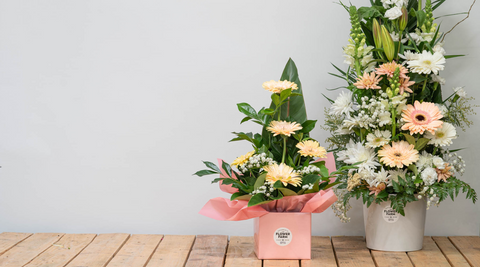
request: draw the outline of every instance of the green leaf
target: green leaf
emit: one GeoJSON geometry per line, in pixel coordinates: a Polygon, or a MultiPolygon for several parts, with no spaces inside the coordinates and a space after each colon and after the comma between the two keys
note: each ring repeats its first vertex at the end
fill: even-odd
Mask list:
{"type": "Polygon", "coordinates": [[[269,198],[274,200],[278,200],[283,198],[283,194],[279,191],[277,196],[274,196],[272,193],[269,197],[269,198]]]}
{"type": "Polygon", "coordinates": [[[255,190],[261,186],[263,186],[265,182],[265,180],[267,173],[264,173],[258,177],[254,185],[254,188],[255,190]]]}
{"type": "Polygon", "coordinates": [[[207,175],[216,174],[217,174],[217,172],[210,170],[199,170],[201,171],[197,171],[194,175],[196,175],[200,177],[207,175]]]}
{"type": "Polygon", "coordinates": [[[261,113],[268,115],[273,115],[275,114],[275,110],[268,108],[269,109],[265,109],[260,112],[261,113]]]}
{"type": "Polygon", "coordinates": [[[312,131],[315,127],[317,120],[306,120],[302,125],[302,129],[299,131],[302,133],[308,133],[312,131]]]}
{"type": "Polygon", "coordinates": [[[225,170],[226,174],[231,178],[233,177],[231,176],[232,174],[231,166],[227,163],[224,161],[222,161],[222,169],[225,170]]]}
{"type": "Polygon", "coordinates": [[[320,174],[324,177],[329,177],[329,171],[326,167],[325,165],[322,165],[319,167],[321,171],[320,170],[320,174]]]}
{"type": "MultiPolygon", "coordinates": [[[[287,80],[296,83],[299,89],[293,91],[296,93],[303,94],[301,95],[291,96],[289,101],[288,108],[284,107],[281,110],[281,120],[284,120],[288,117],[290,117],[292,121],[295,121],[301,124],[307,120],[306,110],[302,88],[299,78],[297,68],[295,64],[292,59],[289,59],[285,67],[280,80],[287,80]]],[[[274,109],[279,104],[272,103],[270,108],[274,109]]],[[[273,97],[272,95],[272,102],[274,102],[273,97]]]]}
{"type": "Polygon", "coordinates": [[[431,139],[425,138],[420,138],[417,142],[415,146],[415,149],[419,151],[423,149],[427,145],[430,140],[431,139]]]}
{"type": "Polygon", "coordinates": [[[388,194],[386,190],[384,190],[380,192],[377,196],[378,199],[382,199],[388,197],[389,194],[388,194]]]}
{"type": "Polygon", "coordinates": [[[303,177],[302,180],[302,184],[304,185],[309,184],[313,184],[320,180],[321,177],[318,175],[314,174],[310,174],[308,175],[303,177]]]}
{"type": "Polygon", "coordinates": [[[220,174],[221,172],[219,168],[214,163],[206,161],[202,161],[207,167],[215,171],[220,174]]]}
{"type": "Polygon", "coordinates": [[[282,182],[279,180],[275,182],[273,186],[273,187],[277,189],[282,188],[284,187],[282,182]]]}
{"type": "Polygon", "coordinates": [[[464,55],[447,55],[443,57],[446,59],[452,58],[466,56],[464,55]]]}
{"type": "Polygon", "coordinates": [[[417,27],[419,28],[425,23],[426,17],[426,13],[422,10],[417,11],[419,10],[416,11],[417,23],[417,27]]]}
{"type": "Polygon", "coordinates": [[[416,141],[415,143],[415,138],[412,136],[408,134],[404,133],[403,134],[408,143],[412,145],[415,145],[416,141]]]}
{"type": "Polygon", "coordinates": [[[240,123],[241,124],[252,119],[253,118],[246,116],[248,117],[243,118],[240,123]]]}
{"type": "Polygon", "coordinates": [[[249,201],[251,199],[252,195],[245,194],[247,195],[243,195],[236,198],[234,199],[230,199],[233,200],[245,200],[249,201]]]}
{"type": "Polygon", "coordinates": [[[360,7],[358,10],[358,12],[359,20],[364,19],[368,19],[376,17],[380,17],[383,15],[374,7],[360,7]]]}
{"type": "Polygon", "coordinates": [[[292,190],[291,190],[287,188],[278,188],[279,192],[280,190],[284,197],[285,196],[295,196],[298,194],[292,190]]]}
{"type": "Polygon", "coordinates": [[[252,107],[247,103],[238,103],[237,106],[239,111],[248,116],[254,118],[258,118],[257,113],[253,107],[252,107]]]}
{"type": "Polygon", "coordinates": [[[280,102],[280,98],[279,95],[278,95],[275,93],[274,92],[271,96],[272,102],[274,105],[274,107],[278,106],[280,102]]]}
{"type": "Polygon", "coordinates": [[[232,201],[239,197],[243,196],[244,194],[245,196],[245,193],[237,192],[231,195],[231,199],[230,200],[232,201]]]}
{"type": "Polygon", "coordinates": [[[415,173],[416,176],[418,176],[418,170],[416,165],[414,164],[410,164],[408,167],[408,169],[415,173]]]}
{"type": "Polygon", "coordinates": [[[255,206],[255,205],[259,205],[271,202],[271,200],[267,200],[265,195],[261,193],[257,194],[254,194],[256,195],[252,196],[248,203],[248,207],[255,206]]]}
{"type": "Polygon", "coordinates": [[[284,102],[287,98],[291,95],[292,91],[291,89],[289,89],[281,91],[280,96],[280,103],[284,102]]]}
{"type": "Polygon", "coordinates": [[[324,190],[325,190],[334,186],[338,184],[339,184],[343,183],[339,181],[337,182],[330,183],[326,182],[322,183],[323,184],[327,184],[321,189],[324,190]]]}

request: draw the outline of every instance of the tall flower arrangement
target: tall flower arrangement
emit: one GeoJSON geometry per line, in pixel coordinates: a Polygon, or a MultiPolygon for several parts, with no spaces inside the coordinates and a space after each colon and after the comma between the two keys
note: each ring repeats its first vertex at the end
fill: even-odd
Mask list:
{"type": "Polygon", "coordinates": [[[195,175],[202,176],[212,174],[217,174],[221,177],[214,179],[213,183],[219,182],[223,185],[231,186],[231,200],[248,200],[248,207],[264,204],[290,196],[297,196],[314,193],[327,189],[337,184],[330,182],[331,175],[336,173],[329,173],[322,158],[326,158],[327,152],[317,141],[311,138],[309,133],[315,128],[316,120],[307,120],[306,110],[296,66],[290,58],[279,81],[270,81],[263,83],[263,88],[271,94],[271,105],[267,108],[261,108],[258,112],[246,102],[237,104],[239,111],[245,115],[241,122],[251,121],[261,125],[262,131],[258,133],[233,132],[237,136],[230,141],[247,141],[252,144],[253,150],[239,157],[229,164],[222,161],[218,167],[211,162],[203,162],[209,169],[198,171],[195,175]]]}
{"type": "Polygon", "coordinates": [[[448,148],[457,137],[457,128],[464,129],[472,124],[467,115],[474,114],[473,107],[463,88],[458,87],[445,99],[442,94],[442,87],[446,83],[439,73],[445,69],[447,59],[459,56],[447,55],[442,42],[444,35],[434,20],[433,11],[444,2],[427,0],[423,6],[422,0],[371,0],[371,7],[344,6],[349,13],[352,27],[348,44],[344,49],[345,63],[349,65],[346,71],[333,65],[339,73],[333,75],[342,79],[348,84],[335,100],[329,99],[331,107],[327,109],[325,128],[332,133],[328,140],[337,157],[337,165],[348,166],[356,164],[357,168],[346,171],[337,178],[342,184],[338,188],[339,202],[333,206],[336,213],[344,222],[349,220],[345,213],[350,209],[349,203],[350,197],[361,198],[368,205],[390,200],[392,208],[404,216],[404,208],[408,203],[424,198],[428,201],[427,206],[439,203],[449,197],[453,199],[461,192],[474,202],[478,199],[475,191],[466,183],[457,178],[465,172],[465,163],[461,156],[448,148]]]}

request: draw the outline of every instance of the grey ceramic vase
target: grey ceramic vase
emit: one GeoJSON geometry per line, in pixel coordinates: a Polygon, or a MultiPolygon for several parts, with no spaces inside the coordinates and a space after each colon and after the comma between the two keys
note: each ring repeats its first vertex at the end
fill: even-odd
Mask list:
{"type": "Polygon", "coordinates": [[[363,205],[366,239],[366,244],[369,249],[384,251],[412,251],[421,250],[423,246],[423,242],[426,214],[426,200],[419,200],[407,204],[405,208],[405,217],[398,213],[390,207],[390,201],[383,202],[379,204],[372,203],[370,207],[363,205]]]}

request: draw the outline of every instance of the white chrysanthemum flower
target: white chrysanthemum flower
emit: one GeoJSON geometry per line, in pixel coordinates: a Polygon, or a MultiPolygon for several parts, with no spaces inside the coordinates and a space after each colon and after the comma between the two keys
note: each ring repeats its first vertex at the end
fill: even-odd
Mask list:
{"type": "Polygon", "coordinates": [[[437,52],[432,54],[428,51],[423,51],[423,53],[419,55],[419,59],[413,60],[407,62],[408,66],[412,72],[422,74],[429,74],[433,73],[438,75],[439,71],[444,69],[445,59],[443,55],[437,52]]]}
{"type": "Polygon", "coordinates": [[[376,61],[373,60],[375,60],[372,53],[369,53],[363,57],[361,62],[362,66],[366,66],[364,72],[370,72],[374,70],[376,66],[376,61]]]}
{"type": "Polygon", "coordinates": [[[390,112],[386,111],[384,111],[378,115],[379,121],[379,126],[381,127],[385,125],[390,125],[392,123],[391,114],[390,112]]]}
{"type": "Polygon", "coordinates": [[[403,55],[399,54],[399,57],[407,61],[417,60],[419,58],[418,54],[409,50],[405,51],[403,55]]]}
{"type": "Polygon", "coordinates": [[[461,98],[466,98],[467,95],[464,89],[464,87],[455,87],[457,88],[453,88],[453,90],[457,96],[458,95],[461,98]]]}
{"type": "Polygon", "coordinates": [[[389,172],[391,179],[392,180],[398,183],[398,179],[400,176],[400,178],[405,180],[406,178],[406,174],[407,170],[398,169],[396,170],[389,170],[389,172]]]}
{"type": "Polygon", "coordinates": [[[394,20],[402,16],[402,12],[400,7],[396,6],[395,7],[388,9],[385,13],[385,17],[389,19],[390,20],[394,20]]]}
{"type": "Polygon", "coordinates": [[[351,92],[341,92],[340,94],[332,105],[330,109],[330,110],[329,114],[339,116],[343,114],[348,115],[349,113],[354,111],[352,107],[353,107],[353,104],[352,99],[353,93],[351,92]]]}
{"type": "Polygon", "coordinates": [[[434,166],[439,169],[443,169],[445,168],[445,164],[443,159],[442,158],[438,156],[434,156],[432,161],[434,166]]]}
{"type": "Polygon", "coordinates": [[[421,42],[422,42],[425,40],[421,37],[422,36],[416,33],[409,33],[409,36],[414,40],[417,45],[421,42]]]}
{"type": "Polygon", "coordinates": [[[381,183],[384,183],[388,185],[389,186],[391,186],[391,181],[389,181],[390,176],[388,171],[384,170],[383,166],[380,171],[376,173],[375,174],[375,182],[376,182],[375,186],[377,186],[381,183]]]}
{"type": "Polygon", "coordinates": [[[433,155],[430,154],[425,151],[423,151],[418,160],[416,163],[417,168],[420,170],[425,169],[423,168],[431,167],[433,163],[433,155]]]}
{"type": "Polygon", "coordinates": [[[354,131],[350,129],[345,125],[344,124],[342,125],[334,132],[340,135],[348,135],[353,133],[354,131]]]}
{"type": "Polygon", "coordinates": [[[391,132],[387,130],[383,131],[377,130],[376,129],[374,133],[369,133],[367,136],[367,141],[366,146],[371,148],[375,148],[383,146],[389,143],[391,136],[391,132]]]}
{"type": "MultiPolygon", "coordinates": [[[[391,36],[393,41],[396,42],[400,41],[400,35],[398,33],[394,32],[390,33],[391,36]]],[[[403,43],[406,43],[408,40],[408,38],[405,38],[401,39],[402,44],[403,43]]]]}
{"type": "Polygon", "coordinates": [[[425,135],[426,138],[431,139],[428,144],[433,144],[436,146],[448,146],[452,144],[452,140],[457,138],[456,131],[455,127],[451,124],[446,122],[444,122],[440,128],[436,129],[435,134],[431,134],[431,133],[427,131],[425,135]]]}
{"type": "Polygon", "coordinates": [[[444,85],[446,84],[446,80],[444,78],[434,74],[431,75],[432,81],[430,82],[436,82],[440,84],[440,85],[444,85]]]}
{"type": "Polygon", "coordinates": [[[429,186],[433,184],[437,179],[438,176],[436,171],[434,168],[428,167],[426,169],[422,171],[421,176],[422,180],[424,181],[425,185],[429,186]]]}
{"type": "Polygon", "coordinates": [[[443,116],[446,117],[444,116],[448,113],[448,109],[445,105],[441,104],[435,104],[438,108],[443,116]]]}
{"type": "Polygon", "coordinates": [[[437,52],[443,55],[447,54],[446,53],[445,49],[443,47],[443,43],[439,43],[435,45],[432,50],[435,52],[437,52]]]}
{"type": "Polygon", "coordinates": [[[378,166],[381,166],[378,162],[377,154],[373,148],[368,148],[362,145],[362,143],[355,143],[351,140],[349,144],[346,145],[346,150],[340,151],[338,154],[338,160],[341,160],[348,164],[353,164],[361,162],[358,166],[358,171],[365,170],[370,170],[374,169],[378,166]]]}

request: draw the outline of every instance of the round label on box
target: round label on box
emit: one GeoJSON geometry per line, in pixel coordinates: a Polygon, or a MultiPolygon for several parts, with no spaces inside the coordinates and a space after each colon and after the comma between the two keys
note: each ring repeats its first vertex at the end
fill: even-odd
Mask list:
{"type": "Polygon", "coordinates": [[[285,246],[289,244],[292,240],[292,234],[290,230],[286,228],[278,228],[274,233],[274,240],[278,246],[285,246]]]}
{"type": "Polygon", "coordinates": [[[388,206],[384,208],[383,213],[383,217],[386,222],[390,223],[394,223],[398,221],[400,215],[393,209],[389,206],[388,206]]]}

